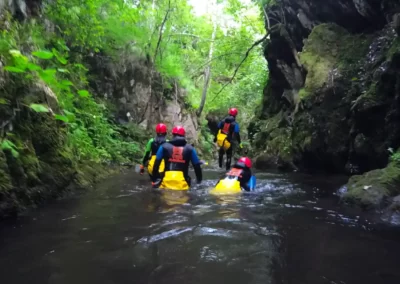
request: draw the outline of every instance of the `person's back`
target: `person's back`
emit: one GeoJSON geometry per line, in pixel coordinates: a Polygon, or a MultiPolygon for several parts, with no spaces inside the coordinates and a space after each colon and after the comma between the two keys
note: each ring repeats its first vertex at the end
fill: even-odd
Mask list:
{"type": "Polygon", "coordinates": [[[163,177],[158,182],[159,175],[154,180],[155,184],[162,188],[185,190],[189,189],[192,182],[188,173],[189,169],[189,162],[192,162],[198,183],[200,183],[202,179],[201,163],[194,148],[191,144],[188,144],[185,138],[185,131],[183,127],[175,127],[172,131],[173,139],[162,145],[157,152],[155,165],[153,170],[156,172],[160,162],[163,158],[165,161],[165,172],[163,177]]]}
{"type": "MultiPolygon", "coordinates": [[[[251,160],[247,157],[241,157],[235,164],[230,171],[226,173],[225,179],[222,179],[217,183],[216,188],[220,187],[223,191],[223,187],[230,187],[228,186],[236,187],[238,186],[243,189],[247,191],[253,191],[256,186],[256,179],[251,170],[252,165],[251,160]],[[237,181],[237,186],[232,180],[237,181]]],[[[229,190],[229,188],[226,189],[229,190]]]]}
{"type": "MultiPolygon", "coordinates": [[[[144,174],[144,166],[148,165],[147,166],[147,168],[150,178],[152,179],[153,172],[153,168],[156,157],[156,154],[160,146],[167,141],[166,139],[167,129],[166,125],[161,123],[156,126],[156,137],[150,139],[146,145],[145,153],[142,161],[142,165],[140,165],[140,174],[144,174]]],[[[161,163],[160,167],[159,168],[160,173],[164,173],[164,163],[161,163]]]]}
{"type": "Polygon", "coordinates": [[[220,129],[221,133],[226,135],[227,137],[226,136],[227,141],[232,142],[232,140],[234,137],[236,138],[234,134],[239,132],[238,129],[239,125],[236,121],[235,117],[231,115],[229,115],[219,122],[218,127],[220,129]]]}
{"type": "Polygon", "coordinates": [[[232,144],[235,140],[242,148],[241,142],[239,125],[236,121],[236,117],[238,113],[237,108],[231,108],[228,112],[228,116],[223,119],[223,120],[219,122],[218,127],[218,132],[215,137],[214,140],[220,148],[219,151],[219,167],[222,168],[223,157],[226,152],[226,170],[230,170],[229,169],[231,165],[231,160],[233,153],[233,146],[232,144]]]}

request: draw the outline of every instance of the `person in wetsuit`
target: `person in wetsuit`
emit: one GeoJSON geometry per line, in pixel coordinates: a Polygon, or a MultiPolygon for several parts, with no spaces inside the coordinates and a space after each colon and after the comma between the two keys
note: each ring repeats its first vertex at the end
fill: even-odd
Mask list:
{"type": "MultiPolygon", "coordinates": [[[[251,160],[247,157],[241,157],[234,165],[230,171],[226,174],[226,178],[229,179],[237,179],[237,182],[239,182],[241,188],[246,191],[254,191],[256,186],[256,179],[251,170],[252,164],[251,160]]],[[[224,181],[224,179],[222,179],[217,183],[216,188],[218,184],[224,181]]]]}
{"type": "MultiPolygon", "coordinates": [[[[144,166],[148,165],[147,166],[148,172],[151,180],[152,178],[153,180],[153,173],[154,163],[156,159],[156,154],[160,146],[168,140],[166,140],[167,130],[167,126],[161,123],[156,126],[155,131],[156,129],[156,137],[150,139],[147,144],[146,147],[144,156],[142,161],[142,165],[140,165],[140,174],[144,174],[144,166]]],[[[159,168],[160,172],[163,173],[165,166],[163,162],[159,168]]]]}
{"type": "Polygon", "coordinates": [[[153,170],[154,173],[153,186],[166,189],[187,190],[191,187],[191,179],[188,173],[189,169],[189,162],[191,162],[194,168],[197,182],[199,185],[202,180],[202,172],[201,165],[202,163],[199,159],[194,147],[185,140],[185,129],[181,126],[177,126],[172,129],[173,139],[161,145],[157,152],[153,170]],[[165,169],[164,176],[161,177],[158,173],[159,165],[163,159],[165,162],[165,169]]]}
{"type": "Polygon", "coordinates": [[[240,132],[239,125],[235,119],[239,111],[235,108],[230,108],[228,114],[228,116],[218,123],[218,132],[215,137],[214,140],[220,148],[219,151],[219,167],[222,168],[224,154],[226,153],[226,170],[229,170],[231,166],[231,161],[233,153],[233,146],[232,144],[233,140],[236,140],[241,148],[242,148],[241,140],[239,130],[240,132]]]}

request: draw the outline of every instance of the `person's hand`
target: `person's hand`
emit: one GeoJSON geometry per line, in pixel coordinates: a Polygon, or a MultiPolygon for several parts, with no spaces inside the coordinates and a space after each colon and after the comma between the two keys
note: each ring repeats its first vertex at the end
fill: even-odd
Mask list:
{"type": "Polygon", "coordinates": [[[144,173],[144,166],[142,165],[140,165],[140,174],[143,175],[144,173]]]}
{"type": "Polygon", "coordinates": [[[161,183],[161,179],[157,179],[156,181],[152,182],[152,187],[154,188],[158,188],[159,187],[161,183]]]}

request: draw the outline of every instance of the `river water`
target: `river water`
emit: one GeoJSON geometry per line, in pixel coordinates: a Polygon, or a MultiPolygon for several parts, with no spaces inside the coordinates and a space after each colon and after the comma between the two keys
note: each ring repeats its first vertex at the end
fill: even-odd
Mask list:
{"type": "Polygon", "coordinates": [[[340,207],[334,192],[345,180],[326,176],[288,175],[269,173],[258,174],[258,192],[244,194],[240,196],[216,198],[207,194],[207,190],[215,183],[220,173],[206,170],[204,184],[194,187],[192,193],[160,192],[150,189],[147,177],[128,172],[107,180],[94,190],[82,195],[55,202],[16,220],[10,220],[0,225],[0,279],[3,284],[24,283],[84,284],[95,283],[149,283],[188,284],[192,283],[219,284],[259,283],[328,284],[381,284],[400,283],[400,233],[398,229],[374,225],[368,220],[368,216],[354,209],[340,207]]]}

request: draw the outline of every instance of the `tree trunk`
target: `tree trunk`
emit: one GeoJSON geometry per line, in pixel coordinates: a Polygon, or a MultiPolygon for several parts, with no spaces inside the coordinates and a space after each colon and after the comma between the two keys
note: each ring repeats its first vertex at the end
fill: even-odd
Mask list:
{"type": "Polygon", "coordinates": [[[212,33],[210,47],[208,58],[208,63],[204,71],[204,86],[203,88],[201,102],[196,116],[200,116],[203,110],[205,105],[206,99],[211,77],[211,65],[214,48],[214,42],[216,35],[217,26],[217,22],[214,18],[213,32],[212,33]]]}

